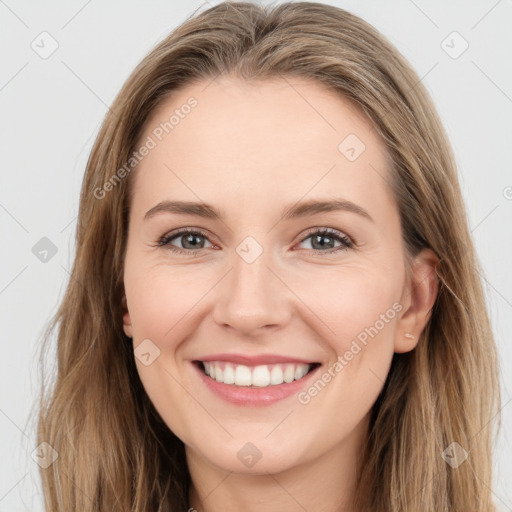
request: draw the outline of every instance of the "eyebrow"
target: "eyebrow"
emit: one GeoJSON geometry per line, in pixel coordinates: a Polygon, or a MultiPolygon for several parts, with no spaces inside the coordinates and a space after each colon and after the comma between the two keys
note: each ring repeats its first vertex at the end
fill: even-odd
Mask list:
{"type": "MultiPolygon", "coordinates": [[[[298,202],[292,205],[285,206],[282,212],[282,216],[283,220],[305,217],[309,215],[314,215],[319,213],[337,211],[345,211],[357,214],[373,222],[375,221],[366,210],[358,205],[346,199],[332,199],[328,200],[313,200],[298,202]]],[[[161,213],[180,214],[189,215],[212,219],[222,219],[223,215],[219,210],[209,204],[200,202],[178,201],[174,201],[166,200],[159,203],[146,212],[143,220],[147,220],[161,213]]]]}

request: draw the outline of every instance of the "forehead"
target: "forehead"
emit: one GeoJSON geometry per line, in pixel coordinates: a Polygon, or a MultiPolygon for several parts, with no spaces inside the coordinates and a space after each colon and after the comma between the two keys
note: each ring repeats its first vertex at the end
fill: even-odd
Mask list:
{"type": "Polygon", "coordinates": [[[139,140],[138,147],[151,139],[155,147],[141,160],[135,172],[134,195],[146,203],[161,200],[165,194],[185,200],[204,199],[213,202],[231,197],[250,206],[252,198],[263,198],[267,201],[289,202],[305,196],[341,195],[368,205],[380,196],[387,202],[391,201],[385,148],[369,120],[355,104],[318,82],[295,77],[249,83],[233,77],[218,77],[189,85],[173,93],[149,116],[139,140]]]}

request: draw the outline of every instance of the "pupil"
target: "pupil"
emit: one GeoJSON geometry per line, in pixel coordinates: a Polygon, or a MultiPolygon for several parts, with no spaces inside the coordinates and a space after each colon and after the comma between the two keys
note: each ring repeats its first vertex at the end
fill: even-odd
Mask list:
{"type": "Polygon", "coordinates": [[[193,243],[195,239],[196,243],[197,241],[197,239],[201,237],[193,234],[189,234],[184,237],[185,242],[183,246],[187,247],[187,244],[191,243],[191,246],[187,248],[196,248],[199,246],[193,243]]]}
{"type": "Polygon", "coordinates": [[[318,243],[319,247],[325,247],[329,244],[331,244],[333,240],[331,237],[324,235],[316,235],[313,240],[313,245],[314,247],[316,243],[317,245],[318,243]],[[322,239],[327,239],[328,241],[327,243],[323,243],[319,241],[322,239]]]}

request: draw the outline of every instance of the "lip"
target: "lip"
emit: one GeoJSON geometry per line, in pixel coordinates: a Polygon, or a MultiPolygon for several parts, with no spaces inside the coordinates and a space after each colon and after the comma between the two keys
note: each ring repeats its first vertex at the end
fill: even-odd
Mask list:
{"type": "Polygon", "coordinates": [[[239,354],[234,354],[222,353],[220,354],[214,354],[195,358],[195,360],[204,362],[217,361],[230,362],[236,364],[250,366],[285,363],[312,364],[317,362],[298,358],[272,354],[264,354],[255,356],[251,356],[239,354]]]}
{"type": "MultiPolygon", "coordinates": [[[[237,386],[233,384],[225,384],[217,381],[206,375],[200,366],[199,359],[191,363],[195,371],[201,380],[211,392],[225,401],[238,406],[259,407],[270,405],[296,394],[303,388],[310,385],[310,382],[321,366],[320,364],[302,378],[289,383],[259,388],[260,387],[251,387],[237,386]]],[[[288,357],[285,362],[291,362],[288,357]]],[[[213,358],[209,360],[221,360],[213,358]]]]}

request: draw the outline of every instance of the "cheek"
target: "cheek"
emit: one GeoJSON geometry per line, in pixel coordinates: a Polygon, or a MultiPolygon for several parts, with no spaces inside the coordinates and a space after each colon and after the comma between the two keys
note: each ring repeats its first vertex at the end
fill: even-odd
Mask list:
{"type": "Polygon", "coordinates": [[[295,280],[297,293],[314,312],[317,319],[317,325],[324,324],[321,329],[332,348],[339,354],[349,349],[352,340],[359,340],[363,345],[366,338],[374,338],[382,334],[381,339],[390,337],[402,306],[397,302],[401,296],[403,281],[403,276],[398,267],[383,273],[379,268],[365,267],[361,266],[346,267],[326,272],[315,272],[306,280],[300,278],[295,280]]]}
{"type": "Polygon", "coordinates": [[[211,285],[201,279],[191,280],[190,274],[180,269],[161,266],[131,268],[127,266],[125,276],[125,286],[127,295],[130,299],[130,317],[133,328],[133,347],[137,355],[137,348],[145,343],[149,348],[139,352],[149,352],[153,359],[153,353],[158,354],[148,366],[136,358],[137,371],[143,386],[152,403],[171,430],[181,439],[189,440],[189,433],[194,430],[194,418],[200,417],[202,413],[192,396],[186,392],[186,380],[178,353],[179,348],[197,328],[196,307],[200,307],[200,301],[211,285]],[[145,340],[149,339],[156,345],[157,349],[145,340]]]}
{"type": "Polygon", "coordinates": [[[328,410],[333,429],[346,433],[363,419],[374,403],[383,386],[388,374],[394,351],[395,328],[402,311],[400,300],[404,276],[399,266],[386,272],[377,267],[359,266],[331,272],[327,275],[317,274],[308,287],[307,302],[312,305],[317,316],[316,329],[322,331],[324,340],[331,355],[330,361],[309,388],[305,389],[297,398],[316,428],[322,428],[323,411],[328,410]]]}
{"type": "Polygon", "coordinates": [[[331,421],[340,428],[347,428],[347,411],[351,411],[350,420],[355,425],[373,405],[387,377],[394,351],[395,329],[403,307],[399,301],[404,277],[398,268],[389,272],[362,267],[338,270],[322,275],[318,272],[314,279],[308,280],[307,292],[298,294],[315,312],[313,329],[321,333],[329,355],[329,362],[312,386],[298,397],[300,404],[309,405],[306,409],[318,407],[318,415],[326,408],[333,411],[331,421]]]}
{"type": "Polygon", "coordinates": [[[200,303],[201,299],[215,283],[203,273],[176,267],[156,266],[140,270],[136,268],[128,269],[125,276],[125,286],[127,294],[130,298],[130,317],[134,332],[134,339],[153,338],[159,341],[177,339],[176,334],[180,332],[187,322],[188,315],[193,315],[194,307],[200,303]]]}

